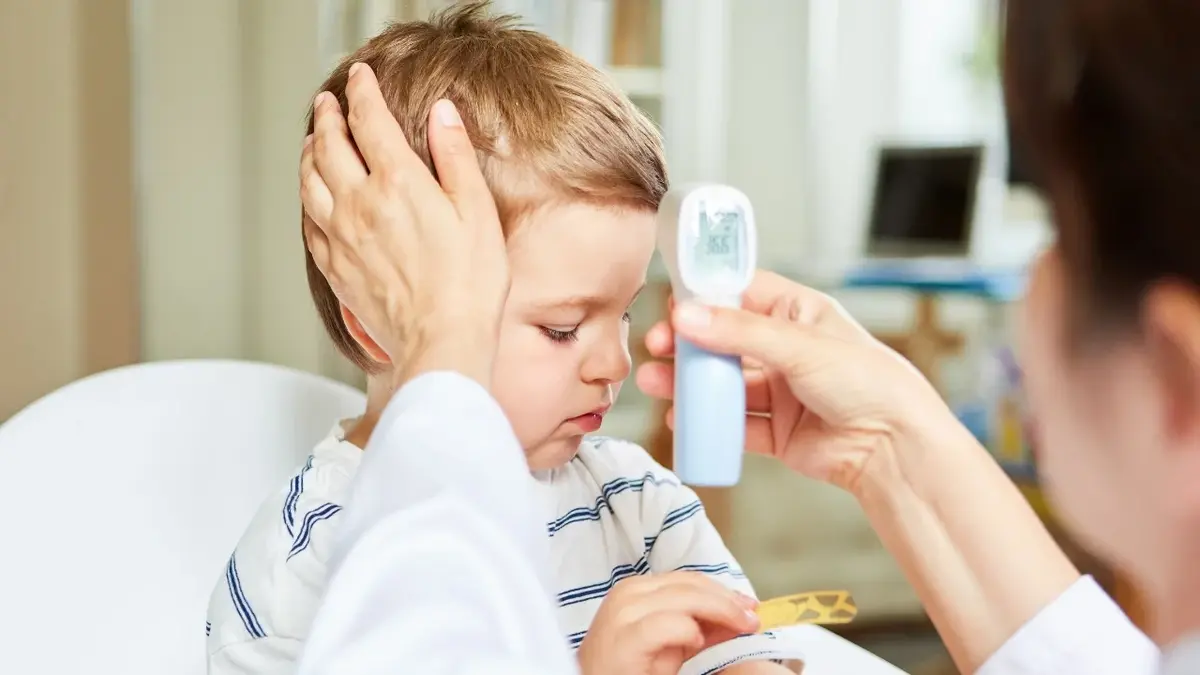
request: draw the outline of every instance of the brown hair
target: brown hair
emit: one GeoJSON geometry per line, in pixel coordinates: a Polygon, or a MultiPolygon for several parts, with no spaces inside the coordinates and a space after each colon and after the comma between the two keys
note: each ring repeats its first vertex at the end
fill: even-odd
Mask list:
{"type": "MultiPolygon", "coordinates": [[[[373,67],[384,97],[415,152],[433,172],[427,145],[427,121],[433,103],[445,97],[455,102],[475,147],[505,227],[509,232],[522,215],[555,200],[578,201],[642,210],[655,210],[668,185],[660,133],[608,77],[544,35],[517,27],[516,17],[488,15],[488,2],[469,2],[445,10],[427,21],[393,24],[344,60],[320,88],[335,95],[346,111],[345,89],[349,67],[357,61],[373,67]]],[[[349,333],[340,315],[340,305],[306,248],[306,269],[311,293],[326,329],[341,352],[366,371],[375,366],[349,333]]],[[[312,134],[313,122],[310,109],[307,132],[312,134]]]]}
{"type": "Polygon", "coordinates": [[[1200,85],[1200,39],[1200,4],[1190,0],[1007,0],[1005,50],[1006,103],[1016,142],[1022,143],[1053,209],[1061,255],[1072,285],[1076,328],[1121,331],[1135,329],[1142,296],[1158,281],[1171,278],[1200,286],[1200,85]]]}

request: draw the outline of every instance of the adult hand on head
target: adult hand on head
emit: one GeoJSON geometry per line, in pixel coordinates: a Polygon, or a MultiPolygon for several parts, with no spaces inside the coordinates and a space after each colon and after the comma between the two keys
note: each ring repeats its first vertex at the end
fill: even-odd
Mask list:
{"type": "Polygon", "coordinates": [[[423,372],[443,369],[459,371],[489,387],[499,319],[510,283],[504,241],[496,208],[461,119],[451,101],[439,100],[432,109],[427,136],[440,183],[412,150],[386,104],[372,69],[362,63],[351,66],[346,92],[348,111],[344,116],[336,97],[324,91],[314,102],[314,132],[305,142],[300,169],[300,191],[305,214],[305,239],[314,260],[342,304],[349,309],[395,364],[396,386],[423,372]]]}
{"type": "MultiPolygon", "coordinates": [[[[744,296],[742,309],[710,308],[691,304],[673,307],[671,322],[660,322],[645,337],[650,354],[660,358],[673,356],[675,332],[705,349],[745,356],[748,451],[774,456],[796,471],[857,493],[860,481],[869,468],[892,469],[901,455],[930,437],[960,426],[930,384],[911,364],[872,337],[827,296],[775,274],[759,271],[744,296]]],[[[637,373],[637,383],[649,396],[673,398],[673,367],[665,362],[642,364],[637,373]]]]}

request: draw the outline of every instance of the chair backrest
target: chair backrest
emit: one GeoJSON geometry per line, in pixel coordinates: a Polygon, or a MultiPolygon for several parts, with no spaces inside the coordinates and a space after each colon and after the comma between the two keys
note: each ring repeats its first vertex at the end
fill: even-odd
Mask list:
{"type": "Polygon", "coordinates": [[[351,387],[314,375],[265,364],[200,360],[144,364],[117,369],[75,382],[34,403],[0,427],[0,672],[26,675],[84,673],[95,675],[202,675],[205,671],[203,624],[209,595],[236,543],[260,503],[283,482],[338,419],[362,414],[366,397],[351,387]]]}

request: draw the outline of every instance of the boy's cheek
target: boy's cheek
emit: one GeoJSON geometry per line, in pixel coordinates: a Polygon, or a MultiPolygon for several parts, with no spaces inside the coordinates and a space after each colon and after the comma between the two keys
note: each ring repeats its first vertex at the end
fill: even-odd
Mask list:
{"type": "Polygon", "coordinates": [[[493,373],[492,393],[508,417],[523,445],[543,439],[567,417],[561,407],[574,398],[569,389],[571,378],[576,377],[569,364],[563,363],[565,355],[534,327],[524,327],[519,333],[533,333],[501,340],[493,373]]]}

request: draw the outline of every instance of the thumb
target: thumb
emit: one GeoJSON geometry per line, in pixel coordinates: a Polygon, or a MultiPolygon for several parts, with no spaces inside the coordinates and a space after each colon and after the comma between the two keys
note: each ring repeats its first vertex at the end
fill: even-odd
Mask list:
{"type": "Polygon", "coordinates": [[[776,317],[767,316],[736,308],[713,307],[687,302],[676,307],[672,315],[672,322],[677,333],[700,347],[715,352],[753,358],[765,365],[781,371],[795,371],[806,354],[816,355],[827,349],[819,335],[797,323],[776,317]]]}
{"type": "Polygon", "coordinates": [[[443,191],[447,194],[462,220],[469,223],[489,223],[498,220],[495,203],[481,170],[478,158],[462,119],[455,105],[449,99],[441,99],[434,104],[429,121],[428,136],[431,156],[443,191]]]}

